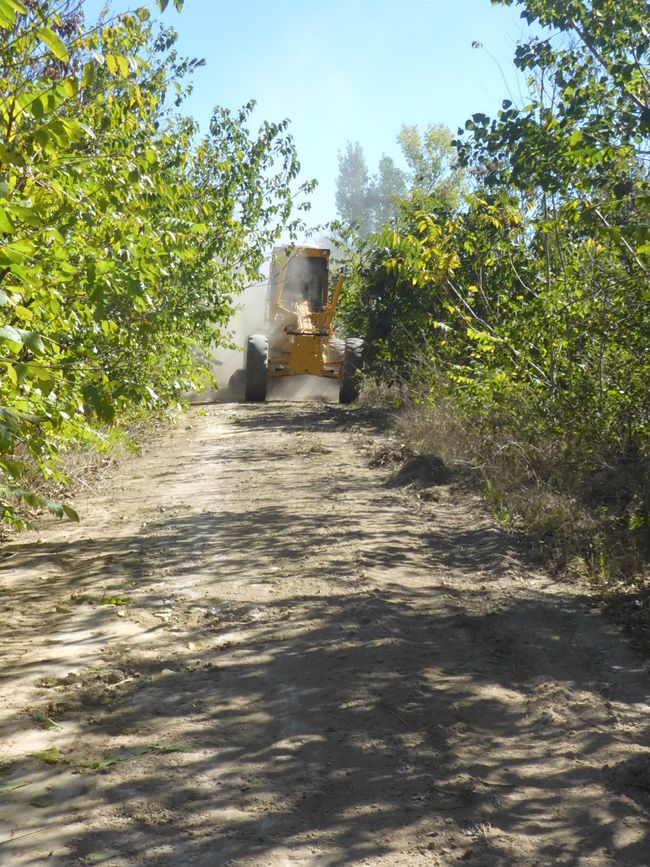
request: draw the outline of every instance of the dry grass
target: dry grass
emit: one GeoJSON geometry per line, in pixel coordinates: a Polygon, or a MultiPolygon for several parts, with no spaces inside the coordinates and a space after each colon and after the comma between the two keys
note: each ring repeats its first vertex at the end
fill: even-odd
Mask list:
{"type": "Polygon", "coordinates": [[[532,551],[554,569],[575,575],[588,582],[607,608],[648,635],[650,630],[650,534],[647,511],[650,498],[650,464],[643,456],[613,457],[604,453],[580,455],[557,435],[535,435],[535,443],[526,438],[526,418],[518,424],[516,414],[491,418],[483,411],[464,408],[443,388],[435,399],[404,385],[383,390],[380,383],[367,383],[361,395],[361,405],[400,406],[392,421],[399,440],[419,455],[439,457],[456,476],[481,489],[498,520],[510,531],[518,535],[532,551]]]}
{"type": "Polygon", "coordinates": [[[97,437],[81,442],[72,442],[64,444],[60,451],[61,465],[67,478],[66,491],[71,496],[90,490],[97,490],[112,473],[128,458],[139,453],[144,444],[164,435],[180,418],[178,412],[170,412],[169,414],[149,415],[142,414],[134,415],[121,424],[112,426],[97,431],[97,437]]]}

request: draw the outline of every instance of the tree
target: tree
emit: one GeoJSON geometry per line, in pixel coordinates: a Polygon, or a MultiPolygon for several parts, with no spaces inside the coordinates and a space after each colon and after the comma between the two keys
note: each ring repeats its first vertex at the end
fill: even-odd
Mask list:
{"type": "MultiPolygon", "coordinates": [[[[426,184],[402,203],[397,225],[355,248],[343,311],[346,322],[369,340],[374,372],[384,380],[405,379],[414,368],[426,400],[444,392],[460,417],[486,443],[517,442],[522,466],[520,504],[537,485],[542,491],[535,520],[558,522],[542,502],[544,494],[568,484],[567,509],[581,496],[590,506],[593,532],[580,555],[601,569],[615,549],[626,554],[612,556],[622,570],[642,569],[650,556],[650,406],[648,402],[650,310],[648,289],[650,262],[650,16],[646,2],[530,0],[502,0],[522,7],[522,16],[549,29],[517,47],[515,63],[529,75],[530,102],[519,108],[506,99],[496,117],[475,113],[454,145],[473,185],[458,210],[450,212],[426,184]],[[593,481],[620,466],[633,467],[605,492],[593,481]],[[544,465],[539,455],[553,455],[544,465]]],[[[440,177],[438,154],[430,151],[409,127],[402,134],[407,160],[417,182],[440,177]]],[[[497,452],[485,458],[499,466],[497,452]]]]}
{"type": "Polygon", "coordinates": [[[390,157],[384,156],[380,160],[377,174],[370,176],[362,146],[358,143],[347,142],[345,151],[339,154],[339,171],[337,179],[336,198],[337,210],[344,225],[355,227],[361,236],[365,237],[378,230],[396,216],[400,198],[406,193],[406,179],[403,171],[398,168],[390,157]]]}
{"type": "Polygon", "coordinates": [[[646,289],[648,278],[648,111],[649,18],[646,3],[621,4],[600,0],[588,4],[561,4],[547,0],[524,2],[523,18],[560,29],[570,39],[535,38],[517,48],[515,63],[530,74],[531,104],[518,109],[507,100],[495,120],[477,113],[466,125],[471,137],[461,147],[462,158],[489,190],[516,190],[527,213],[527,254],[539,272],[524,293],[536,310],[534,343],[543,354],[550,400],[566,405],[567,419],[578,437],[609,443],[612,448],[628,448],[645,440],[650,429],[644,383],[649,373],[639,354],[649,325],[646,289]],[[576,403],[590,410],[576,417],[576,403]]]}
{"type": "Polygon", "coordinates": [[[464,173],[459,166],[449,130],[442,125],[430,126],[422,133],[414,126],[403,126],[397,138],[407,165],[407,171],[400,170],[386,157],[380,166],[381,183],[376,185],[390,208],[383,209],[375,205],[373,211],[372,232],[360,232],[356,242],[350,245],[348,276],[339,316],[347,331],[364,334],[367,344],[366,353],[375,371],[386,377],[400,378],[411,365],[413,356],[420,355],[432,331],[433,323],[441,319],[445,290],[443,277],[453,268],[456,257],[449,249],[451,227],[463,193],[464,173]]]}
{"type": "Polygon", "coordinates": [[[464,170],[459,166],[457,153],[452,143],[451,132],[443,125],[429,125],[423,133],[415,126],[403,126],[397,137],[407,168],[400,169],[391,157],[382,156],[376,174],[370,176],[362,146],[358,143],[347,143],[345,152],[339,154],[339,172],[337,180],[336,199],[337,210],[343,224],[348,227],[355,227],[359,237],[366,239],[386,226],[396,223],[400,209],[429,211],[438,209],[452,214],[459,206],[464,191],[464,170]]]}
{"type": "Polygon", "coordinates": [[[442,124],[428,125],[422,134],[416,126],[403,126],[397,138],[409,170],[407,181],[411,199],[417,201],[417,206],[422,208],[431,207],[453,211],[459,206],[463,192],[464,174],[458,163],[458,158],[450,130],[442,124]]]}
{"type": "Polygon", "coordinates": [[[0,516],[20,523],[19,500],[63,514],[67,508],[23,487],[23,478],[36,467],[46,478],[60,477],[56,457],[62,443],[74,436],[91,436],[95,417],[109,422],[137,406],[155,409],[174,401],[202,375],[196,348],[218,339],[231,311],[233,295],[258,273],[266,249],[289,219],[293,200],[291,187],[300,166],[285,122],[264,124],[256,137],[246,129],[253,103],[236,113],[217,108],[207,135],[198,141],[195,123],[177,113],[186,92],[186,78],[200,62],[177,57],[174,31],[152,24],[144,7],[87,28],[74,4],[2,0],[0,11],[0,299],[2,314],[0,330],[0,516]]]}
{"type": "Polygon", "coordinates": [[[378,172],[370,186],[369,195],[371,206],[374,216],[373,223],[375,231],[395,220],[400,202],[407,192],[407,179],[404,171],[398,168],[392,159],[384,155],[379,161],[378,172]]]}
{"type": "Polygon", "coordinates": [[[361,146],[358,142],[354,143],[347,142],[345,151],[338,154],[338,161],[339,165],[336,188],[336,205],[338,213],[344,223],[357,226],[364,235],[369,231],[368,202],[369,175],[366,160],[361,146]]]}

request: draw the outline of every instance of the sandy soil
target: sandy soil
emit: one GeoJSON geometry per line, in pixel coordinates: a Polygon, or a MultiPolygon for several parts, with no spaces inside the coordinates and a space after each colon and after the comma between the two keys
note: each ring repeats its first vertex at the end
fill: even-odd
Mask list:
{"type": "Polygon", "coordinates": [[[458,488],[435,459],[401,466],[398,448],[354,410],[320,404],[275,403],[264,406],[224,405],[196,409],[173,431],[127,462],[95,496],[77,504],[84,517],[80,526],[46,520],[38,532],[17,538],[0,551],[2,623],[0,670],[0,862],[4,865],[428,865],[650,865],[650,725],[647,669],[619,633],[591,608],[583,591],[557,582],[521,558],[475,498],[458,488]]]}

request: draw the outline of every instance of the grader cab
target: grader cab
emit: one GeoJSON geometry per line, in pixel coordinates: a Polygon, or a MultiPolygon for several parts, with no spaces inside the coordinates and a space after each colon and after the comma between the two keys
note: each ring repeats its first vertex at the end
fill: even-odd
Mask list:
{"type": "Polygon", "coordinates": [[[329,295],[329,249],[310,247],[278,247],[273,250],[267,294],[266,327],[264,333],[256,333],[248,337],[246,346],[245,397],[247,401],[265,401],[269,378],[308,374],[339,380],[339,399],[341,403],[349,403],[356,399],[358,388],[358,372],[361,366],[362,341],[356,338],[340,339],[334,336],[332,324],[344,279],[341,274],[329,295]]]}

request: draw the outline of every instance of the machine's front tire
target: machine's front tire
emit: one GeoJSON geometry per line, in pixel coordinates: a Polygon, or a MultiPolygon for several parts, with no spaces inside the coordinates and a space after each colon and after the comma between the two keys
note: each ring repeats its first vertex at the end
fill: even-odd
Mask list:
{"type": "Polygon", "coordinates": [[[246,380],[246,372],[244,368],[239,368],[233,373],[229,379],[227,389],[232,395],[237,396],[241,399],[241,397],[244,392],[246,380]]]}
{"type": "Polygon", "coordinates": [[[345,342],[343,339],[336,337],[331,337],[329,341],[328,354],[328,362],[333,363],[341,363],[344,361],[345,353],[345,342]]]}
{"type": "Polygon", "coordinates": [[[343,363],[343,375],[340,383],[339,400],[341,404],[347,404],[351,403],[357,399],[359,390],[359,380],[358,373],[361,369],[362,365],[362,360],[363,340],[356,338],[348,338],[345,342],[345,349],[343,363]]]}
{"type": "Polygon", "coordinates": [[[246,360],[245,401],[261,402],[266,401],[268,369],[268,338],[261,334],[255,334],[248,337],[247,341],[246,360]]]}

